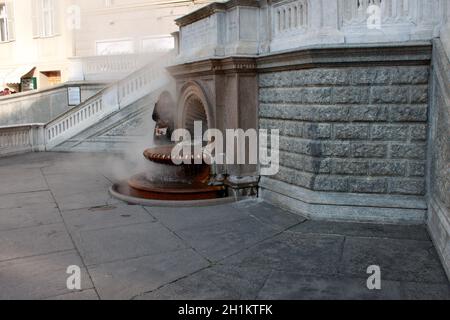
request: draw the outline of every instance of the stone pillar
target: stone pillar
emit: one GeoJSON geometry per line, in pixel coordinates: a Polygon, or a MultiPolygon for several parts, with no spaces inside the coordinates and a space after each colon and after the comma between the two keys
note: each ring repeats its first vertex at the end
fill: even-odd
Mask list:
{"type": "Polygon", "coordinates": [[[443,1],[444,3],[444,19],[440,33],[441,40],[447,55],[450,60],[450,2],[448,1],[443,1]]]}
{"type": "MultiPolygon", "coordinates": [[[[213,129],[219,129],[223,134],[225,144],[223,150],[226,156],[226,129],[241,129],[245,132],[249,129],[258,129],[258,86],[255,58],[231,57],[223,59],[211,59],[168,67],[169,72],[177,79],[178,95],[178,104],[175,118],[176,128],[184,128],[183,115],[186,111],[186,97],[193,95],[197,96],[202,102],[208,117],[208,128],[213,129]]],[[[257,165],[248,164],[248,156],[244,165],[235,162],[222,165],[213,165],[212,172],[217,181],[223,181],[221,175],[227,176],[224,182],[227,186],[231,196],[253,196],[257,194],[259,178],[257,165]]],[[[246,155],[252,147],[258,147],[258,141],[249,146],[248,139],[245,144],[246,155]]],[[[244,141],[240,141],[235,147],[235,156],[238,147],[244,145],[244,141]]]]}
{"type": "Polygon", "coordinates": [[[342,43],[345,41],[343,33],[339,29],[339,17],[338,0],[316,0],[309,2],[309,16],[310,22],[309,26],[311,39],[317,39],[308,42],[320,44],[321,43],[342,43]]]}
{"type": "Polygon", "coordinates": [[[68,81],[81,81],[85,80],[83,69],[83,63],[81,58],[77,57],[74,57],[69,59],[69,65],[68,70],[69,68],[68,77],[68,81]]]}
{"type": "MultiPolygon", "coordinates": [[[[227,65],[225,74],[218,76],[222,80],[215,83],[222,84],[223,87],[216,86],[216,93],[222,92],[218,96],[220,105],[224,106],[223,118],[218,120],[224,129],[241,129],[245,131],[258,128],[258,86],[255,61],[252,59],[239,58],[235,59],[232,58],[228,61],[224,61],[224,65],[227,65]]],[[[259,180],[258,171],[258,166],[249,164],[226,164],[226,170],[227,176],[226,183],[231,194],[235,196],[253,196],[257,194],[257,188],[259,180]]],[[[235,141],[235,157],[238,148],[245,143],[246,163],[248,163],[248,156],[251,148],[256,147],[254,144],[250,145],[249,141],[235,141]]]]}
{"type": "Polygon", "coordinates": [[[437,35],[438,31],[438,27],[440,24],[440,16],[442,16],[442,9],[440,3],[445,6],[447,1],[447,0],[418,0],[413,4],[417,7],[415,9],[416,15],[416,19],[417,27],[412,31],[411,40],[428,40],[432,38],[437,35]]]}

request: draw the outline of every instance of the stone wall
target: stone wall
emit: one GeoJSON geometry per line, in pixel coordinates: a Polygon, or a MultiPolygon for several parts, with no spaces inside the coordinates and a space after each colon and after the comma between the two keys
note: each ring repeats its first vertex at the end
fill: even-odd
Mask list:
{"type": "Polygon", "coordinates": [[[350,66],[325,68],[320,66],[304,69],[263,73],[259,77],[259,123],[261,129],[280,129],[280,171],[276,176],[264,178],[262,182],[262,196],[297,211],[321,218],[347,220],[398,222],[423,222],[425,211],[420,214],[417,210],[395,212],[399,208],[423,209],[423,204],[415,207],[411,203],[423,201],[426,191],[426,176],[429,65],[350,66]],[[312,210],[310,205],[315,203],[318,194],[322,199],[323,210],[312,210]],[[363,201],[368,196],[379,200],[379,204],[369,204],[369,200],[363,201]],[[355,210],[354,198],[359,195],[358,204],[361,210],[355,210]],[[397,208],[380,213],[379,208],[397,208]],[[343,212],[340,206],[346,207],[347,213],[343,212]],[[408,200],[411,207],[403,206],[408,200]]]}
{"type": "Polygon", "coordinates": [[[436,40],[434,44],[433,63],[433,69],[431,87],[430,115],[429,156],[429,191],[428,224],[430,232],[450,278],[450,84],[450,62],[444,51],[440,41],[436,40]]]}
{"type": "MultiPolygon", "coordinates": [[[[0,98],[0,126],[35,123],[45,123],[72,108],[68,104],[67,84],[64,84],[59,86],[42,90],[24,93],[20,93],[0,98]]],[[[106,86],[102,83],[87,83],[77,85],[81,87],[81,101],[83,102],[97,93],[106,86]]]]}
{"type": "Polygon", "coordinates": [[[260,128],[279,128],[281,132],[280,146],[281,152],[281,169],[276,179],[313,190],[324,191],[368,193],[425,195],[425,173],[427,118],[428,82],[429,67],[400,67],[325,69],[318,69],[262,74],[260,78],[260,128]]]}

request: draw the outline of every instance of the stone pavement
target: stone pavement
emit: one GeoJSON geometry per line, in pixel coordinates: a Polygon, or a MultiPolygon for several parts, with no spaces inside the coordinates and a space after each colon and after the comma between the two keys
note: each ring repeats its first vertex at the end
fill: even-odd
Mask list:
{"type": "Polygon", "coordinates": [[[422,299],[450,299],[449,283],[424,226],[394,226],[310,221],[262,202],[254,200],[212,207],[190,208],[163,208],[132,206],[110,198],[107,191],[115,176],[110,156],[74,153],[35,153],[0,159],[0,299],[422,299]],[[66,289],[66,268],[71,265],[79,265],[82,271],[82,290],[74,292],[66,289]],[[366,286],[366,270],[369,265],[380,265],[382,274],[382,290],[370,292],[366,286]]]}

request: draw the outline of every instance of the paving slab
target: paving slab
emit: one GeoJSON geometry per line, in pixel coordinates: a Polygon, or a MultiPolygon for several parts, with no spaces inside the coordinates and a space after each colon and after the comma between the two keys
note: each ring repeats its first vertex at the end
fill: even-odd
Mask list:
{"type": "Polygon", "coordinates": [[[53,224],[62,222],[62,220],[58,209],[55,204],[46,204],[44,205],[38,205],[31,207],[27,206],[14,208],[0,209],[0,231],[35,226],[53,224]]]}
{"type": "Polygon", "coordinates": [[[223,263],[232,265],[258,267],[262,266],[276,270],[282,271],[299,272],[308,275],[320,274],[331,275],[337,274],[342,252],[344,237],[331,235],[308,235],[289,233],[284,233],[256,245],[227,259],[223,263]]]}
{"type": "Polygon", "coordinates": [[[401,294],[400,283],[392,281],[383,281],[381,290],[368,290],[365,279],[306,276],[299,273],[273,272],[259,293],[258,299],[267,300],[363,300],[384,300],[401,299],[401,294]]]}
{"type": "Polygon", "coordinates": [[[17,168],[42,168],[46,166],[51,165],[54,163],[59,161],[64,154],[63,153],[43,152],[37,152],[35,153],[29,153],[8,157],[4,157],[0,158],[0,167],[17,168]]]}
{"type": "Polygon", "coordinates": [[[76,301],[83,300],[99,300],[99,298],[95,290],[93,289],[86,289],[88,290],[77,291],[64,294],[48,298],[45,300],[51,300],[55,301],[64,300],[78,300],[76,301]]]}
{"type": "Polygon", "coordinates": [[[109,198],[108,190],[110,186],[110,182],[104,177],[102,175],[85,173],[82,174],[74,172],[76,173],[54,174],[50,174],[46,175],[46,179],[60,209],[64,211],[69,210],[93,207],[97,206],[106,205],[109,198]]]}
{"type": "Polygon", "coordinates": [[[137,224],[102,229],[88,230],[72,233],[73,238],[84,260],[87,265],[95,265],[118,260],[122,260],[164,252],[174,251],[187,247],[184,243],[159,223],[141,223],[137,224]]]}
{"type": "Polygon", "coordinates": [[[33,257],[20,259],[4,262],[0,262],[0,282],[1,286],[0,295],[0,299],[41,299],[73,292],[67,288],[67,279],[70,275],[66,273],[68,267],[75,264],[81,268],[81,288],[84,289],[94,288],[86,271],[83,267],[79,255],[73,250],[68,251],[33,257]]]}
{"type": "Polygon", "coordinates": [[[405,239],[430,241],[430,238],[424,225],[387,225],[363,223],[354,223],[325,221],[313,221],[311,220],[296,226],[289,230],[290,232],[319,234],[331,234],[349,236],[380,238],[405,239]]]}
{"type": "Polygon", "coordinates": [[[255,299],[271,271],[263,268],[253,268],[217,265],[201,271],[180,280],[174,283],[169,284],[152,292],[137,297],[137,299],[144,300],[242,300],[255,299]]]}
{"type": "Polygon", "coordinates": [[[259,242],[277,233],[277,231],[269,227],[250,217],[244,219],[231,221],[226,223],[221,223],[205,226],[185,228],[177,231],[177,234],[200,253],[212,261],[218,261],[238,252],[259,242]]]}
{"type": "Polygon", "coordinates": [[[232,204],[231,206],[236,209],[248,213],[252,217],[263,223],[268,225],[275,229],[280,230],[284,230],[292,227],[306,221],[306,218],[300,215],[291,213],[267,203],[262,201],[249,200],[232,204]]]}
{"type": "Polygon", "coordinates": [[[203,207],[173,208],[151,207],[144,208],[153,216],[173,230],[178,230],[213,225],[213,224],[226,223],[241,219],[248,218],[247,213],[227,204],[226,205],[222,205],[203,207]]]}
{"type": "Polygon", "coordinates": [[[121,204],[116,205],[108,205],[86,209],[72,210],[62,212],[63,217],[66,224],[71,231],[78,231],[102,229],[133,224],[145,223],[157,221],[149,213],[140,206],[121,204]]]}
{"type": "Polygon", "coordinates": [[[29,207],[33,207],[45,205],[55,205],[55,202],[50,191],[40,191],[38,192],[31,192],[10,194],[4,195],[0,195],[0,209],[17,208],[29,207]]]}
{"type": "Polygon", "coordinates": [[[442,284],[424,283],[410,282],[405,282],[401,284],[402,294],[402,299],[411,300],[450,300],[450,284],[446,283],[442,284]]]}
{"type": "Polygon", "coordinates": [[[380,267],[382,279],[400,281],[438,283],[448,283],[445,273],[435,249],[430,241],[405,240],[395,239],[378,239],[374,240],[369,238],[350,237],[345,240],[343,258],[343,262],[341,268],[342,273],[346,275],[359,277],[365,273],[370,265],[376,265],[380,267]]]}
{"type": "Polygon", "coordinates": [[[56,224],[23,228],[5,231],[0,231],[0,261],[44,254],[71,249],[73,249],[73,244],[63,224],[59,223],[56,224]]]}
{"type": "Polygon", "coordinates": [[[199,255],[190,249],[185,249],[157,254],[94,266],[89,268],[94,283],[102,299],[129,299],[149,291],[154,290],[164,285],[202,269],[208,266],[208,262],[199,255]]]}
{"type": "Polygon", "coordinates": [[[0,194],[8,194],[48,190],[48,187],[44,178],[39,168],[27,169],[20,168],[16,168],[0,167],[0,175],[3,181],[8,183],[0,183],[0,194]]]}

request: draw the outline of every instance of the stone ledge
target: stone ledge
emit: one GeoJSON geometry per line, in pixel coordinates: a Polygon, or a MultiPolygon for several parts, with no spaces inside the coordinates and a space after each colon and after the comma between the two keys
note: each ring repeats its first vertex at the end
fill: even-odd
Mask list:
{"type": "Polygon", "coordinates": [[[180,27],[182,27],[193,23],[197,21],[208,17],[212,15],[217,12],[220,12],[231,9],[238,6],[249,7],[253,7],[260,8],[260,3],[256,0],[232,0],[224,3],[220,2],[215,2],[201,8],[189,14],[183,16],[177,19],[175,19],[175,23],[180,27]]]}
{"type": "Polygon", "coordinates": [[[403,43],[379,44],[324,46],[320,47],[316,46],[295,49],[288,52],[276,53],[260,56],[228,56],[221,58],[203,58],[196,61],[191,61],[167,67],[168,71],[176,78],[185,75],[193,76],[231,72],[256,72],[260,73],[280,71],[318,68],[380,66],[429,66],[432,58],[432,46],[430,42],[401,42],[403,43]]]}
{"type": "Polygon", "coordinates": [[[350,221],[395,224],[424,224],[427,207],[424,197],[388,195],[344,194],[328,192],[318,192],[295,186],[268,178],[262,178],[260,185],[261,190],[260,194],[263,199],[289,210],[306,216],[312,219],[323,220],[350,221]]]}
{"type": "Polygon", "coordinates": [[[339,67],[358,66],[423,65],[429,65],[431,60],[432,50],[431,42],[412,42],[383,43],[356,45],[346,45],[314,46],[296,49],[285,52],[268,54],[259,56],[257,60],[258,67],[258,71],[263,72],[269,72],[310,68],[315,67],[339,67]]]}

